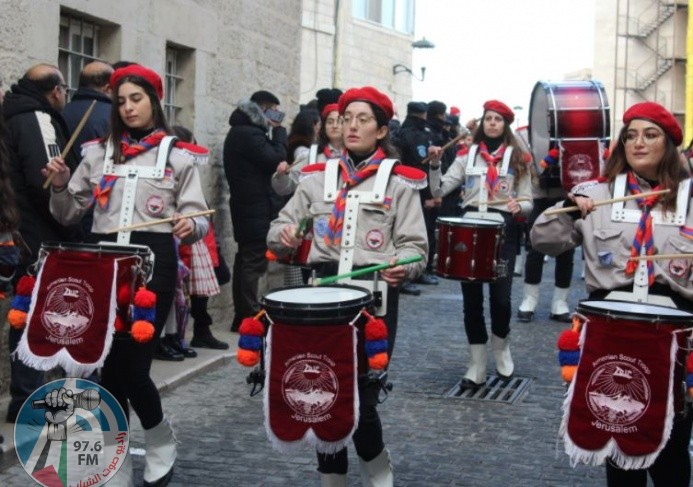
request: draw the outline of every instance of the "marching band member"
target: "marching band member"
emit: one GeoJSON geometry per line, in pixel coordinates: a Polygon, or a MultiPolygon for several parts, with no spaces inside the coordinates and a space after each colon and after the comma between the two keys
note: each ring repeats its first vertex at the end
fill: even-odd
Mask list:
{"type": "MultiPolygon", "coordinates": [[[[502,377],[511,377],[515,368],[510,353],[508,336],[510,331],[512,270],[516,256],[514,215],[528,215],[532,208],[531,195],[531,179],[528,164],[530,156],[522,151],[511,130],[514,113],[505,103],[495,100],[485,102],[482,123],[475,133],[472,146],[468,153],[457,157],[446,173],[440,178],[440,171],[431,171],[431,184],[434,196],[441,197],[453,191],[458,191],[461,184],[465,186],[463,209],[466,215],[472,212],[481,217],[498,219],[504,223],[504,241],[499,257],[506,262],[507,274],[489,285],[491,326],[492,333],[491,344],[495,360],[497,373],[502,377]],[[491,206],[494,199],[507,201],[504,205],[491,206]]],[[[461,382],[461,387],[478,387],[487,381],[487,346],[488,336],[484,319],[483,283],[461,282],[464,311],[464,326],[470,346],[470,365],[461,382]]],[[[430,169],[440,168],[434,161],[430,169]]]]}
{"type": "MultiPolygon", "coordinates": [[[[651,101],[632,105],[623,115],[623,127],[599,180],[578,185],[558,207],[578,205],[579,212],[539,216],[531,232],[532,246],[541,252],[554,256],[579,245],[584,246],[585,282],[591,300],[622,299],[623,294],[632,290],[634,296],[643,289],[648,303],[666,305],[693,312],[693,291],[692,260],[690,256],[677,259],[648,261],[645,265],[629,258],[647,254],[691,254],[693,250],[693,212],[691,208],[691,182],[680,160],[676,147],[682,143],[682,132],[674,116],[660,105],[651,101]],[[653,195],[624,202],[595,206],[595,201],[650,192],[658,189],[670,189],[669,194],[653,195]]],[[[675,414],[668,440],[649,468],[624,469],[617,466],[611,457],[606,460],[607,485],[612,486],[646,486],[648,472],[655,485],[689,486],[691,468],[688,449],[693,419],[689,406],[684,404],[680,386],[674,378],[672,382],[675,414]]],[[[661,396],[652,401],[665,401],[661,396]]]]}
{"type": "Polygon", "coordinates": [[[318,156],[318,162],[324,162],[330,159],[339,157],[344,149],[344,145],[342,129],[342,122],[339,113],[339,107],[337,103],[331,103],[324,106],[321,114],[322,124],[319,135],[318,156]]]}
{"type": "MultiPolygon", "coordinates": [[[[387,284],[387,312],[384,317],[388,330],[388,340],[391,353],[395,338],[397,319],[398,286],[406,279],[413,279],[424,270],[428,246],[417,189],[425,183],[425,173],[398,165],[393,166],[388,163],[393,154],[389,139],[388,121],[393,117],[393,106],[389,97],[371,87],[349,89],[340,97],[338,107],[341,117],[345,149],[337,160],[304,168],[303,177],[294,195],[271,225],[267,241],[271,250],[281,255],[302,242],[295,235],[300,221],[308,216],[313,218],[314,239],[308,260],[310,264],[323,264],[326,273],[335,273],[339,261],[348,254],[353,255],[353,266],[359,267],[386,262],[394,263],[399,258],[421,256],[424,260],[413,264],[400,265],[381,271],[380,275],[387,284]],[[351,191],[372,192],[383,170],[389,171],[384,195],[373,195],[381,198],[382,203],[359,203],[355,229],[344,218],[344,209],[351,191]],[[336,188],[334,192],[324,190],[327,186],[336,188]]],[[[371,385],[359,385],[360,414],[353,440],[359,458],[364,486],[393,486],[393,478],[389,457],[383,441],[382,426],[378,415],[371,385]]],[[[345,486],[348,462],[346,447],[335,454],[317,454],[323,485],[345,486]]]]}
{"type": "MultiPolygon", "coordinates": [[[[63,224],[77,223],[90,207],[94,207],[93,234],[94,242],[113,240],[109,232],[119,227],[125,216],[134,224],[170,217],[177,218],[173,223],[154,225],[144,231],[118,232],[117,243],[125,245],[129,243],[149,246],[156,256],[152,279],[146,286],[157,295],[156,306],[155,337],[159,337],[172,304],[176,279],[177,263],[174,235],[187,244],[202,238],[209,227],[205,217],[179,218],[181,214],[207,209],[194,159],[207,149],[180,142],[175,143],[166,159],[162,177],[148,177],[152,167],[159,164],[158,155],[163,138],[172,133],[166,122],[160,100],[163,96],[162,80],[157,73],[143,66],[133,64],[116,70],[110,80],[113,91],[113,103],[110,132],[105,139],[83,145],[84,158],[71,177],[70,169],[60,157],[50,159],[43,175],[53,174],[50,207],[52,214],[63,224]],[[119,176],[119,167],[139,173],[134,189],[127,186],[130,178],[119,176]],[[127,205],[126,194],[134,204],[127,205]]],[[[143,426],[147,451],[144,475],[144,485],[168,485],[177,453],[172,429],[164,416],[158,391],[150,376],[150,370],[157,339],[144,343],[137,343],[128,335],[116,336],[102,371],[102,385],[113,394],[128,415],[128,401],[137,414],[143,426]]]]}

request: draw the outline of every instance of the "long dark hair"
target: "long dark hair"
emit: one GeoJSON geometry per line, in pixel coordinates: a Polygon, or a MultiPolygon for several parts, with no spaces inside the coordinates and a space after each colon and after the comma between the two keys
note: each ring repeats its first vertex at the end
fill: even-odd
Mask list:
{"type": "Polygon", "coordinates": [[[126,82],[132,83],[142,88],[150,100],[154,120],[155,128],[164,130],[168,135],[173,134],[167,122],[159,99],[153,86],[143,78],[136,76],[126,76],[119,79],[115,86],[113,87],[110,132],[104,139],[105,143],[109,138],[113,141],[114,151],[113,156],[116,163],[121,160],[121,152],[120,143],[121,135],[125,132],[129,132],[129,128],[120,117],[119,111],[118,94],[120,86],[126,82]]]}
{"type": "MultiPolygon", "coordinates": [[[[517,141],[510,127],[510,125],[504,118],[504,125],[503,132],[501,136],[503,142],[508,146],[514,148],[510,160],[510,167],[516,176],[514,179],[514,187],[517,188],[520,179],[529,172],[529,166],[525,161],[524,151],[521,146],[517,141]]],[[[474,144],[478,144],[487,138],[483,128],[483,117],[481,123],[481,124],[474,134],[473,141],[474,144]]]]}
{"type": "MultiPolygon", "coordinates": [[[[687,172],[682,162],[680,153],[671,138],[665,135],[666,146],[664,155],[657,168],[657,182],[665,189],[671,189],[669,193],[662,195],[660,201],[665,212],[675,211],[679,183],[688,177],[687,172]]],[[[612,183],[618,175],[630,169],[626,156],[624,138],[629,126],[623,126],[619,134],[617,143],[611,151],[603,170],[603,176],[607,179],[609,183],[612,183]]]]}
{"type": "Polygon", "coordinates": [[[6,130],[3,117],[0,116],[0,231],[9,232],[16,230],[19,224],[19,215],[15,205],[14,192],[11,183],[9,173],[9,154],[5,144],[6,130]]]}
{"type": "Polygon", "coordinates": [[[287,160],[290,164],[294,162],[294,153],[297,148],[302,146],[308,148],[316,141],[314,137],[314,125],[320,122],[320,115],[316,110],[310,109],[303,109],[297,114],[292,123],[287,140],[287,149],[288,155],[287,160]]]}

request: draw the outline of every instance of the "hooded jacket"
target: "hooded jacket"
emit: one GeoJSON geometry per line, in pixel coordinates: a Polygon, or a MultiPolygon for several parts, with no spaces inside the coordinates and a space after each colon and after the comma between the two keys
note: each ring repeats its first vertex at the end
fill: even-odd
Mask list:
{"type": "MultiPolygon", "coordinates": [[[[10,156],[10,176],[15,193],[16,204],[20,214],[20,233],[36,259],[42,241],[77,241],[82,237],[78,226],[64,227],[54,219],[49,210],[50,190],[42,188],[45,178],[40,171],[47,164],[53,151],[59,153],[65,147],[68,131],[64,119],[50,104],[45,96],[31,82],[21,79],[5,97],[2,108],[7,130],[5,142],[10,156]]],[[[77,160],[71,152],[66,158],[66,162],[72,171],[77,167],[77,160]]]]}
{"type": "Polygon", "coordinates": [[[285,127],[276,127],[272,129],[272,138],[268,138],[268,125],[260,106],[252,101],[243,101],[232,113],[229,120],[231,128],[225,140],[223,152],[224,169],[230,191],[230,208],[235,240],[240,243],[265,240],[268,232],[270,223],[277,215],[285,200],[279,197],[271,188],[271,177],[279,163],[287,159],[287,135],[285,127]]]}

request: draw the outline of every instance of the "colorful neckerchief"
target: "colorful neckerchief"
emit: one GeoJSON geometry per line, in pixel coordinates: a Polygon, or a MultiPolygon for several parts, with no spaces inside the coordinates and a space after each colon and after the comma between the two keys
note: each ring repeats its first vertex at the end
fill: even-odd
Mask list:
{"type": "Polygon", "coordinates": [[[121,163],[133,158],[159,145],[162,139],[168,134],[163,130],[159,129],[146,136],[136,143],[130,146],[130,139],[128,133],[123,133],[121,137],[121,163]]]}
{"type": "Polygon", "coordinates": [[[341,240],[347,193],[352,188],[376,173],[382,161],[386,156],[380,147],[373,155],[367,165],[360,170],[356,171],[347,160],[346,154],[346,150],[340,155],[339,165],[341,169],[343,184],[336,198],[334,206],[324,238],[326,245],[339,245],[341,240]]]}
{"type": "Polygon", "coordinates": [[[490,154],[484,141],[480,142],[478,152],[486,162],[488,167],[485,183],[489,196],[493,196],[496,192],[499,181],[498,171],[496,166],[503,158],[506,148],[506,143],[501,144],[501,145],[494,155],[490,154]]]}
{"type": "Polygon", "coordinates": [[[328,160],[337,157],[339,157],[339,151],[333,148],[330,144],[326,144],[323,149],[323,152],[325,156],[326,156],[328,160]]]}
{"type": "Polygon", "coordinates": [[[103,175],[98,185],[93,188],[92,197],[89,204],[90,207],[96,202],[103,209],[107,209],[109,201],[110,193],[116,182],[118,177],[114,175],[103,175]]]}
{"type": "Polygon", "coordinates": [[[684,225],[680,227],[680,235],[688,239],[689,239],[693,240],[693,227],[688,227],[684,225]]]}
{"type": "MultiPolygon", "coordinates": [[[[653,234],[651,210],[659,200],[659,195],[654,195],[644,198],[638,198],[636,201],[641,210],[641,217],[637,227],[631,250],[631,257],[640,257],[643,245],[646,251],[646,255],[653,255],[655,251],[653,238],[653,234]]],[[[635,195],[642,193],[638,182],[632,171],[627,172],[627,184],[631,193],[635,195]]],[[[638,260],[632,259],[627,262],[625,271],[626,275],[630,275],[634,274],[639,264],[638,260]]],[[[654,283],[654,270],[652,261],[647,261],[648,279],[649,287],[654,283]]],[[[651,190],[656,191],[662,189],[660,184],[651,190]]]]}

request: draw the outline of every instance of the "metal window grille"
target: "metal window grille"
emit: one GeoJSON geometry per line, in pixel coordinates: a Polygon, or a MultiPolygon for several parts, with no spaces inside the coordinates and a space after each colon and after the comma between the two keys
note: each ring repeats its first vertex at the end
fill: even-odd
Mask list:
{"type": "Polygon", "coordinates": [[[98,24],[73,15],[61,14],[59,34],[59,67],[69,87],[74,89],[78,86],[80,73],[85,64],[98,59],[100,28],[98,24]]]}
{"type": "Polygon", "coordinates": [[[176,93],[180,84],[184,82],[184,78],[180,75],[179,66],[179,58],[181,53],[176,49],[171,47],[167,47],[166,54],[165,86],[164,93],[164,111],[169,125],[175,125],[182,107],[176,103],[176,93]]]}

